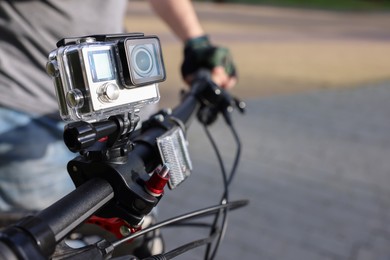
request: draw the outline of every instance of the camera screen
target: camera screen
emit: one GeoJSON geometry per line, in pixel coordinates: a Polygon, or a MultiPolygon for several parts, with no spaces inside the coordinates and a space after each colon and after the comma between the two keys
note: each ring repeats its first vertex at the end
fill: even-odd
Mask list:
{"type": "Polygon", "coordinates": [[[110,50],[102,50],[100,51],[93,51],[88,54],[91,71],[93,79],[94,82],[98,82],[103,81],[112,80],[115,78],[113,65],[113,61],[111,57],[111,53],[110,50]]]}

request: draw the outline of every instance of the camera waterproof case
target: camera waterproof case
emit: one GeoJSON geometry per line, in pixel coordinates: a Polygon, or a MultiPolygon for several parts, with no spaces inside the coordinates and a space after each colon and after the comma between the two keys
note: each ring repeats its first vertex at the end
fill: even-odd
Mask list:
{"type": "Polygon", "coordinates": [[[61,118],[66,121],[100,121],[114,115],[123,114],[127,112],[132,113],[145,105],[158,102],[159,98],[158,83],[165,80],[165,72],[159,39],[155,36],[144,36],[141,32],[131,34],[95,35],[76,38],[69,38],[63,39],[57,43],[57,48],[50,53],[46,68],[49,75],[53,77],[61,118]]]}

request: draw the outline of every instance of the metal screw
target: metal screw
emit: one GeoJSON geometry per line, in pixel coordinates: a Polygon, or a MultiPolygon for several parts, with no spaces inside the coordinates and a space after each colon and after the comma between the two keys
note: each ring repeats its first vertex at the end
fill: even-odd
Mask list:
{"type": "Polygon", "coordinates": [[[122,225],[124,226],[121,226],[119,232],[120,230],[121,235],[126,236],[127,236],[131,234],[131,230],[126,226],[122,225]]]}

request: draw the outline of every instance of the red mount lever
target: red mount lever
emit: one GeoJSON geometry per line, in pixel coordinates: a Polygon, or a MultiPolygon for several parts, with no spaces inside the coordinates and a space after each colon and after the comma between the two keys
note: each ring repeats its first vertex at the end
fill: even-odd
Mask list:
{"type": "Polygon", "coordinates": [[[129,224],[123,220],[119,218],[104,218],[95,216],[91,216],[86,222],[86,223],[93,224],[97,225],[109,232],[113,234],[119,239],[141,230],[141,226],[137,227],[138,228],[132,227],[129,224]]]}
{"type": "Polygon", "coordinates": [[[157,168],[153,173],[149,180],[146,182],[145,187],[146,191],[153,196],[157,197],[161,195],[164,191],[164,188],[169,180],[169,168],[164,164],[161,168],[157,168]]]}
{"type": "MultiPolygon", "coordinates": [[[[119,239],[141,230],[141,226],[137,227],[132,227],[125,221],[119,218],[104,218],[96,216],[92,216],[85,222],[91,224],[95,224],[99,226],[109,232],[113,234],[119,239]]],[[[153,196],[157,197],[161,195],[164,191],[164,187],[165,187],[169,179],[169,169],[166,165],[162,165],[164,166],[156,169],[148,181],[146,181],[145,186],[146,191],[153,196]]]]}

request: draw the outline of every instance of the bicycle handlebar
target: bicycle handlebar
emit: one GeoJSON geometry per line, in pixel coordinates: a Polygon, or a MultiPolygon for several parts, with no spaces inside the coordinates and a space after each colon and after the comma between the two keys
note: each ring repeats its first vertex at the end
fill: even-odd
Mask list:
{"type": "MultiPolygon", "coordinates": [[[[12,259],[11,255],[19,259],[44,259],[50,256],[54,252],[55,246],[61,240],[76,227],[83,222],[99,209],[111,201],[116,196],[115,188],[109,181],[99,178],[95,178],[86,182],[79,186],[73,191],[52,205],[33,216],[22,220],[13,226],[7,228],[0,233],[0,248],[8,248],[9,250],[2,250],[3,254],[7,254],[7,259],[12,259]]],[[[156,166],[156,160],[151,160],[156,152],[155,143],[156,138],[162,135],[167,129],[161,126],[154,126],[136,135],[135,144],[134,148],[129,155],[129,161],[135,158],[140,158],[135,167],[151,168],[156,166]]],[[[173,111],[170,117],[178,119],[187,126],[190,122],[193,115],[205,98],[204,94],[210,82],[205,75],[201,75],[193,84],[191,90],[177,107],[173,111]]]]}

